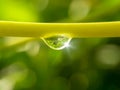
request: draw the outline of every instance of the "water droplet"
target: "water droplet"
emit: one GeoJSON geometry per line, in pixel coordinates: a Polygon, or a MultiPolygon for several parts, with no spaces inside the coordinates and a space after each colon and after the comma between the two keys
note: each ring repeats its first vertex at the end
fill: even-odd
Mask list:
{"type": "Polygon", "coordinates": [[[64,47],[68,47],[71,40],[72,39],[68,36],[64,35],[56,35],[54,36],[49,37],[45,38],[42,38],[43,40],[46,44],[47,45],[51,48],[55,50],[60,50],[66,48],[64,47]]]}

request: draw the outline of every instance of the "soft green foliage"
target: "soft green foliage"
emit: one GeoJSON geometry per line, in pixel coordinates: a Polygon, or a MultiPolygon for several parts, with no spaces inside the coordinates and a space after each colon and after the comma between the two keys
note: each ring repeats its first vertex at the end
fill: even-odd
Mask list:
{"type": "MultiPolygon", "coordinates": [[[[120,90],[120,83],[119,85],[120,77],[120,68],[119,70],[120,64],[120,38],[73,38],[70,43],[70,47],[66,48],[62,50],[54,50],[50,48],[39,38],[30,39],[30,40],[20,37],[1,37],[0,40],[0,90],[120,90]]],[[[7,20],[29,22],[68,22],[85,22],[116,21],[120,21],[120,0],[0,0],[0,20],[7,20]]],[[[57,43],[58,45],[62,43],[57,43]]]]}

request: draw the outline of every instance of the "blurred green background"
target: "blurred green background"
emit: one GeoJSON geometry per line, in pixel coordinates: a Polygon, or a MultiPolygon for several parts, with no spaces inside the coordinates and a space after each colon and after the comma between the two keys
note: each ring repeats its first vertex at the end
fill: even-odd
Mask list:
{"type": "MultiPolygon", "coordinates": [[[[1,37],[0,40],[0,90],[120,90],[120,38],[73,38],[70,43],[70,47],[66,48],[62,50],[54,50],[48,47],[42,40],[37,38],[31,40],[21,37],[1,37]]],[[[93,22],[120,21],[120,0],[0,0],[0,20],[12,21],[33,22],[51,22],[49,23],[56,22],[63,23],[63,22],[67,23],[76,22],[93,22]]]]}

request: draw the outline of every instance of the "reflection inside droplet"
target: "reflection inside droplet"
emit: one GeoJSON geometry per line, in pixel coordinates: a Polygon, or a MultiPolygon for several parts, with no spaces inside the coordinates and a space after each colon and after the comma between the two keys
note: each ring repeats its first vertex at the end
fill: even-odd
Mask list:
{"type": "Polygon", "coordinates": [[[56,35],[54,36],[49,37],[45,38],[42,38],[45,43],[51,48],[55,50],[60,50],[66,48],[64,47],[69,47],[69,44],[71,40],[71,37],[64,35],[56,35]]]}

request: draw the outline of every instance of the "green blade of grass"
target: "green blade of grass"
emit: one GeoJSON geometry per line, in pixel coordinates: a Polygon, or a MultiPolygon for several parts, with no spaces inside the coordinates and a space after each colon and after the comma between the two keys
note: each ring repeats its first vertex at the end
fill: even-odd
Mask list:
{"type": "Polygon", "coordinates": [[[1,37],[6,36],[10,36],[27,37],[46,37],[50,35],[59,34],[63,34],[70,35],[72,37],[81,37],[85,38],[90,37],[119,37],[120,35],[120,22],[102,22],[86,23],[37,23],[25,22],[21,22],[5,21],[0,21],[0,35],[1,37]]]}

